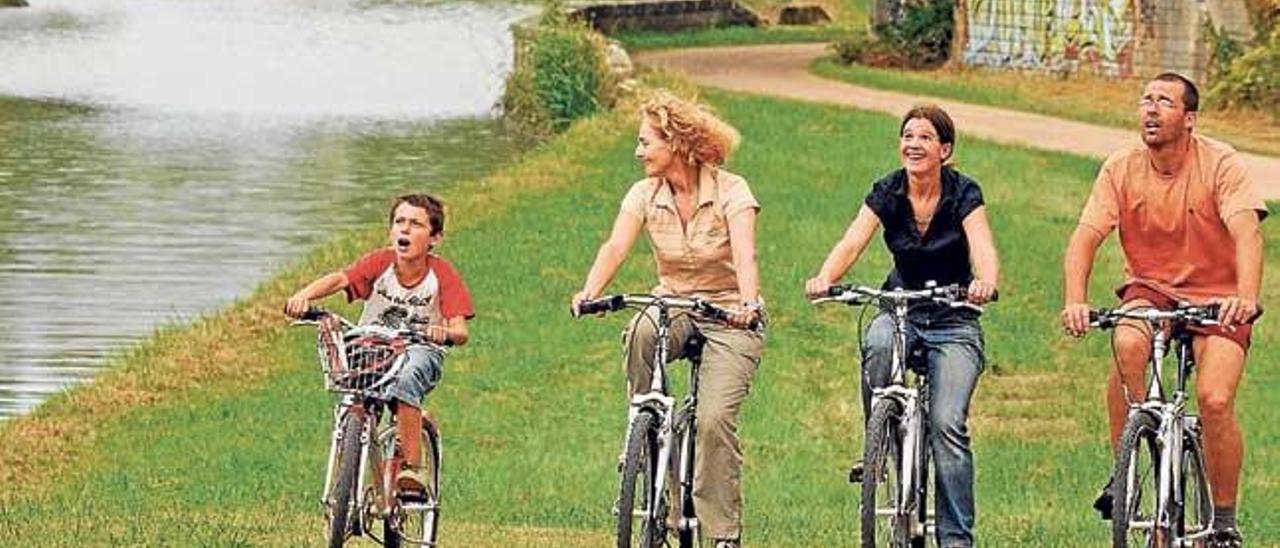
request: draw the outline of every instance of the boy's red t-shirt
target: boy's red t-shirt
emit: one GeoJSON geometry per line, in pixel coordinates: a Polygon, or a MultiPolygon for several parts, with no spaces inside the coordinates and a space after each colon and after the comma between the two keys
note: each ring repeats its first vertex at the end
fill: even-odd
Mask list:
{"type": "Polygon", "coordinates": [[[349,282],[345,292],[349,301],[364,300],[365,304],[359,324],[376,323],[385,311],[392,307],[401,307],[409,314],[410,322],[426,325],[443,325],[449,319],[459,317],[470,319],[474,317],[474,309],[468,289],[455,268],[446,260],[434,254],[427,255],[428,271],[423,280],[410,287],[402,286],[395,273],[395,251],[389,247],[369,253],[344,270],[349,282]]]}

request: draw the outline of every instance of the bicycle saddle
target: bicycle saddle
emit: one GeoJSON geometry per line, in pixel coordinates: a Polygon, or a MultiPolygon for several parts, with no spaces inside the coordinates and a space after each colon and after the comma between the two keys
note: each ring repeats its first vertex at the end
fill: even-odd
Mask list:
{"type": "Polygon", "coordinates": [[[706,341],[705,337],[701,334],[695,333],[686,340],[681,353],[686,359],[692,362],[700,362],[704,345],[706,341]]]}

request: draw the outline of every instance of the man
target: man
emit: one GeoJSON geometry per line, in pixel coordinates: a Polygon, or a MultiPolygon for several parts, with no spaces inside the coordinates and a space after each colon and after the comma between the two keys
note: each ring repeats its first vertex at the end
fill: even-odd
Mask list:
{"type": "MultiPolygon", "coordinates": [[[[1193,340],[1193,351],[1199,366],[1196,389],[1203,424],[1207,471],[1213,490],[1214,519],[1210,546],[1235,547],[1242,542],[1235,520],[1237,488],[1243,453],[1242,436],[1235,417],[1234,400],[1248,350],[1252,326],[1248,322],[1258,314],[1263,252],[1259,223],[1267,214],[1238,155],[1230,146],[1192,133],[1198,116],[1198,92],[1193,82],[1176,73],[1164,73],[1149,81],[1138,104],[1142,143],[1115,153],[1103,164],[1064,257],[1064,306],[1060,320],[1068,333],[1080,337],[1088,328],[1087,285],[1097,248],[1112,230],[1117,228],[1125,259],[1127,281],[1116,291],[1126,308],[1142,306],[1168,308],[1181,301],[1221,304],[1220,327],[1200,329],[1193,340]]],[[[1112,445],[1117,446],[1127,417],[1128,403],[1145,397],[1145,366],[1150,354],[1150,333],[1137,329],[1114,330],[1117,365],[1110,376],[1107,394],[1112,445]]],[[[1094,505],[1108,519],[1112,504],[1109,485],[1094,505]]]]}

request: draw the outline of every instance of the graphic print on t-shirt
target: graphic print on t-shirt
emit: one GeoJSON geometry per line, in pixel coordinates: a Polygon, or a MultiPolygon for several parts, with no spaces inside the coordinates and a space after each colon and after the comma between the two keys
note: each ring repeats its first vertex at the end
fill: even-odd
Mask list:
{"type": "Polygon", "coordinates": [[[439,280],[433,271],[428,271],[427,276],[413,288],[406,288],[399,283],[393,266],[389,266],[374,282],[371,293],[366,302],[360,320],[360,324],[378,323],[392,326],[399,321],[408,321],[406,325],[421,326],[444,323],[438,306],[439,280]],[[394,314],[405,315],[397,321],[385,317],[394,314]]]}
{"type": "Polygon", "coordinates": [[[458,274],[449,262],[435,255],[429,256],[427,273],[423,280],[408,288],[401,284],[395,272],[395,253],[387,248],[370,253],[350,266],[345,272],[348,278],[347,296],[349,300],[363,299],[367,301],[358,323],[363,324],[376,323],[397,326],[406,320],[414,327],[445,324],[448,319],[456,317],[472,318],[474,313],[468,290],[458,274]],[[395,316],[393,321],[387,322],[387,316],[395,316]]]}

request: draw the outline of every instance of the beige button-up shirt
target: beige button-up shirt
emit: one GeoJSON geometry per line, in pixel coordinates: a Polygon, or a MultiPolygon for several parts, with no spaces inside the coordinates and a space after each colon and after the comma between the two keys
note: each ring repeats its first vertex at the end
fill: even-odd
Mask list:
{"type": "Polygon", "coordinates": [[[634,184],[622,202],[621,213],[641,219],[646,227],[657,268],[659,284],[653,291],[659,295],[677,295],[704,298],[723,305],[739,305],[741,301],[732,254],[727,221],[749,210],[759,211],[760,207],[743,177],[715,167],[705,165],[700,169],[697,205],[686,226],[680,219],[670,184],[660,178],[647,178],[634,184]]]}

